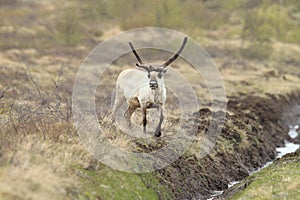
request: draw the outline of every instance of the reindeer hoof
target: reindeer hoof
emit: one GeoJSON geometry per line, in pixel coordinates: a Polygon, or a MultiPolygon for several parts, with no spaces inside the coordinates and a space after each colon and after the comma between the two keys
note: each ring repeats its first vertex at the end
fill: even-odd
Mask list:
{"type": "Polygon", "coordinates": [[[155,136],[158,137],[162,136],[161,135],[161,131],[157,131],[159,132],[155,132],[155,136]]]}

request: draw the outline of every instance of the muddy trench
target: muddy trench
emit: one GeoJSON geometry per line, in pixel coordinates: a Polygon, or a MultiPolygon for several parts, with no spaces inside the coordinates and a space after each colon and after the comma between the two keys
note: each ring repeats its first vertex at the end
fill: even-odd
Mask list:
{"type": "MultiPolygon", "coordinates": [[[[276,158],[277,154],[276,148],[285,146],[285,141],[294,141],[299,140],[299,137],[293,139],[288,135],[289,125],[298,123],[300,110],[299,102],[300,98],[300,93],[295,93],[285,96],[275,96],[271,95],[267,98],[254,96],[238,97],[229,97],[227,106],[226,119],[222,132],[214,148],[208,155],[201,159],[191,156],[183,156],[168,167],[155,172],[161,183],[167,186],[172,191],[173,199],[209,199],[215,191],[227,191],[229,183],[241,180],[248,176],[251,172],[276,158]]],[[[198,128],[199,132],[206,130],[210,122],[209,117],[212,111],[208,108],[203,108],[199,111],[201,118],[201,122],[198,128]]],[[[222,199],[226,198],[226,192],[221,196],[217,196],[213,199],[222,199]]]]}

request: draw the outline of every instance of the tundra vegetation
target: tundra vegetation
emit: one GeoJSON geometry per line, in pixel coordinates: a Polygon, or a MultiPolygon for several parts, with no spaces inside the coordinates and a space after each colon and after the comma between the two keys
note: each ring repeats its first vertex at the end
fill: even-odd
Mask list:
{"type": "MultiPolygon", "coordinates": [[[[248,172],[275,158],[275,147],[284,145],[284,139],[292,140],[286,135],[288,123],[300,123],[292,120],[299,110],[299,106],[300,64],[300,1],[296,0],[208,0],[155,0],[151,1],[127,0],[106,1],[102,0],[70,1],[0,0],[0,199],[175,199],[206,198],[213,190],[225,190],[229,181],[240,180],[247,176],[248,172]],[[78,67],[87,54],[100,42],[121,31],[146,26],[160,26],[184,32],[200,43],[209,53],[221,72],[228,97],[228,109],[223,130],[214,149],[204,158],[197,157],[200,146],[198,141],[193,142],[189,150],[182,155],[179,160],[164,169],[149,174],[133,174],[116,171],[100,163],[84,148],[72,124],[71,96],[73,84],[78,67]],[[294,115],[288,117],[287,112],[294,115]]],[[[277,162],[259,173],[244,180],[246,189],[232,198],[237,199],[252,197],[257,199],[290,198],[299,196],[299,151],[277,162]],[[264,196],[255,196],[257,188],[264,188],[264,196]]],[[[99,122],[106,126],[106,136],[115,144],[135,152],[149,152],[165,145],[168,137],[158,141],[154,138],[146,139],[133,139],[105,122],[107,114],[98,109],[99,122]]],[[[205,131],[209,123],[211,110],[205,85],[196,87],[197,93],[206,106],[199,111],[200,115],[199,136],[205,135],[205,131]]],[[[104,99],[98,98],[105,89],[114,87],[113,79],[123,70],[127,60],[120,58],[113,63],[109,70],[110,79],[105,81],[105,87],[97,90],[96,99],[98,103],[104,99]]],[[[192,68],[179,59],[169,65],[193,80],[192,68]]],[[[170,128],[178,122],[175,109],[163,127],[170,128]]]]}

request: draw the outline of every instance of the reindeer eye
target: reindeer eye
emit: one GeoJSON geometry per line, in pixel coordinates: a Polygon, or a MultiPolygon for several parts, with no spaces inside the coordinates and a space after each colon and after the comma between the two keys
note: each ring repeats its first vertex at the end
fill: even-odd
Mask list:
{"type": "Polygon", "coordinates": [[[161,72],[160,74],[159,72],[157,76],[159,77],[157,78],[159,78],[163,77],[162,76],[161,72]]]}
{"type": "Polygon", "coordinates": [[[148,73],[148,78],[150,78],[150,73],[148,73]]]}

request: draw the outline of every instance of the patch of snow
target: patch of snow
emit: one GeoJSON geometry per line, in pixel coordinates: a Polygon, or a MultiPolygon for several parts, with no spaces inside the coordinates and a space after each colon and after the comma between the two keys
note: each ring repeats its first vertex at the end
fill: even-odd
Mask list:
{"type": "Polygon", "coordinates": [[[280,153],[278,153],[277,158],[280,158],[289,153],[295,152],[300,146],[299,144],[297,144],[290,142],[286,142],[285,147],[280,147],[275,149],[280,153]]]}
{"type": "Polygon", "coordinates": [[[233,181],[228,184],[228,188],[230,188],[234,186],[235,185],[241,181],[233,181]]]}
{"type": "Polygon", "coordinates": [[[215,197],[220,195],[225,191],[213,191],[211,196],[212,197],[206,200],[213,200],[214,198],[215,197]]]}
{"type": "Polygon", "coordinates": [[[291,130],[289,132],[289,136],[294,139],[295,138],[298,136],[298,132],[296,131],[299,127],[299,125],[294,125],[296,126],[293,126],[291,130]]]}

